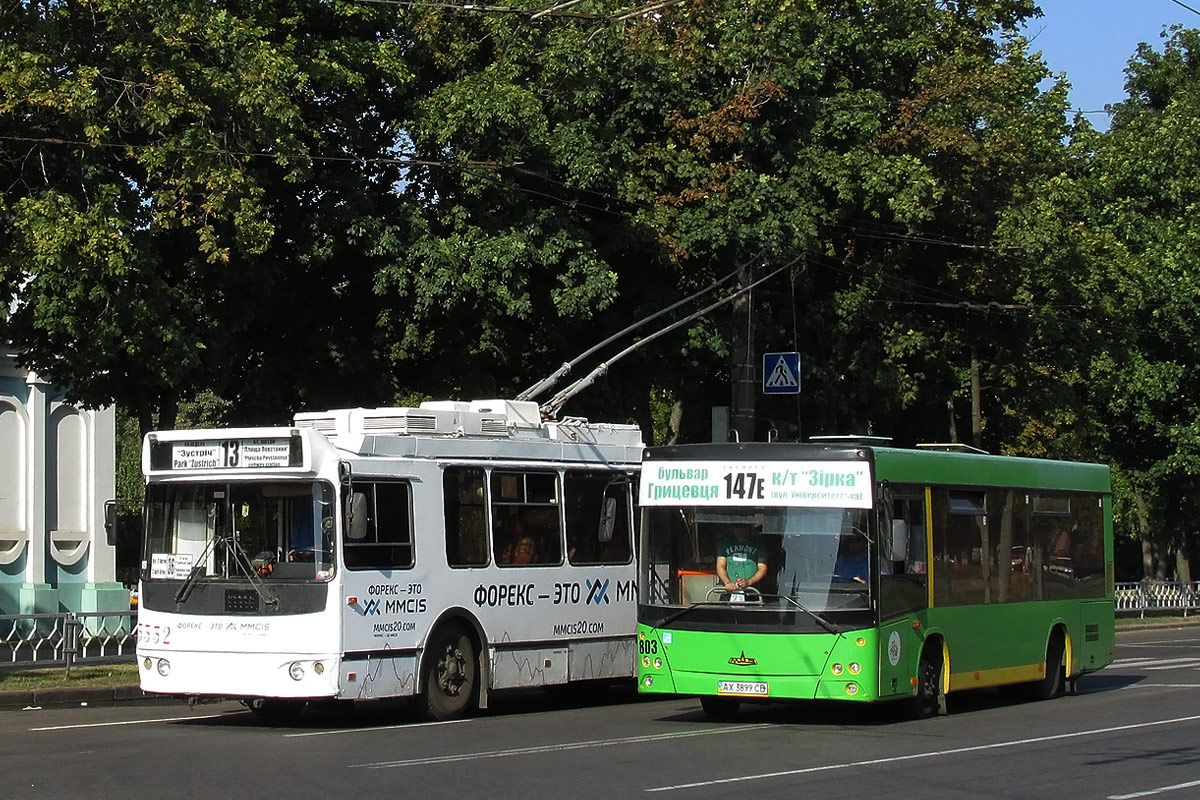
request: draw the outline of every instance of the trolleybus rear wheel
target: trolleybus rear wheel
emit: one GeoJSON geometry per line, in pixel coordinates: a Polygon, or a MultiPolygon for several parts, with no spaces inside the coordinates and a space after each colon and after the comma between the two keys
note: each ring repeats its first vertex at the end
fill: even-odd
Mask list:
{"type": "Polygon", "coordinates": [[[716,696],[701,696],[700,701],[702,708],[710,718],[725,720],[730,719],[735,716],[740,704],[738,700],[733,698],[716,696]]]}
{"type": "Polygon", "coordinates": [[[470,707],[475,697],[477,676],[475,651],[471,638],[459,625],[439,629],[431,638],[423,662],[425,690],[420,697],[420,713],[426,718],[432,720],[446,720],[461,717],[470,707]]]}

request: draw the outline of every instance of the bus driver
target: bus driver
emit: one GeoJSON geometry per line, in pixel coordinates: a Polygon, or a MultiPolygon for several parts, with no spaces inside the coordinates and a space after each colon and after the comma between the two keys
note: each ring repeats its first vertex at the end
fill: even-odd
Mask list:
{"type": "Polygon", "coordinates": [[[724,539],[718,547],[718,553],[716,561],[716,572],[723,586],[732,593],[744,594],[743,590],[760,582],[768,571],[766,550],[761,540],[752,534],[752,525],[744,524],[735,524],[733,537],[724,539]]]}

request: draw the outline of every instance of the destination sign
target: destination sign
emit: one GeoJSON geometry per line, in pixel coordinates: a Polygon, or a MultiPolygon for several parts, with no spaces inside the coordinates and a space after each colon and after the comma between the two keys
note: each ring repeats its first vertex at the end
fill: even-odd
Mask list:
{"type": "Polygon", "coordinates": [[[871,508],[870,466],[864,462],[711,462],[650,461],[643,464],[640,480],[639,504],[646,506],[779,506],[871,508]]]}
{"type": "Polygon", "coordinates": [[[247,469],[301,466],[302,452],[301,442],[299,436],[266,438],[245,438],[218,440],[155,442],[151,444],[151,468],[158,470],[194,470],[247,469]]]}

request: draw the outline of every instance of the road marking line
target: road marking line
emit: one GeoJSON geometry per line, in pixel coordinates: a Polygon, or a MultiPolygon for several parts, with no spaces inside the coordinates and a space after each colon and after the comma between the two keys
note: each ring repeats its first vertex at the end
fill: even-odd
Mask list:
{"type": "Polygon", "coordinates": [[[1183,663],[1138,665],[1139,668],[1143,668],[1147,671],[1159,671],[1175,669],[1181,669],[1194,668],[1200,665],[1200,659],[1194,659],[1183,663]]]}
{"type": "Polygon", "coordinates": [[[651,793],[700,788],[747,781],[783,777],[902,762],[944,756],[1008,748],[1024,745],[1077,738],[1200,720],[1200,714],[1191,716],[1061,734],[980,745],[918,753],[908,755],[832,764],[775,772],[648,788],[643,791],[651,793]]]}
{"type": "MultiPolygon", "coordinates": [[[[1152,658],[1120,660],[1114,662],[1114,665],[1120,665],[1127,664],[1131,666],[1142,667],[1152,667],[1156,665],[1170,665],[1174,664],[1183,666],[1196,663],[1200,663],[1200,657],[1179,657],[1181,658],[1160,659],[1152,658]]],[[[1158,667],[1161,668],[1170,668],[1168,667],[1158,667]]]]}
{"type": "Polygon", "coordinates": [[[1126,794],[1108,796],[1107,800],[1128,800],[1155,795],[1186,788],[1191,788],[1200,786],[1200,781],[1189,782],[1126,794]]]}
{"type": "Polygon", "coordinates": [[[434,726],[454,724],[473,721],[466,719],[419,723],[398,724],[385,726],[342,729],[337,729],[285,734],[285,738],[295,738],[352,733],[368,732],[372,733],[380,731],[399,729],[415,729],[434,726]]]}
{"type": "Polygon", "coordinates": [[[28,729],[32,731],[49,731],[94,728],[133,725],[153,723],[161,723],[196,720],[213,719],[226,716],[228,712],[223,714],[203,715],[196,715],[181,717],[118,721],[98,723],[91,723],[39,727],[28,729]]]}
{"type": "Polygon", "coordinates": [[[765,724],[728,726],[690,731],[577,742],[449,755],[437,756],[396,761],[376,762],[354,765],[352,767],[375,769],[449,763],[485,758],[495,758],[530,755],[630,744],[639,744],[643,743],[718,734],[727,734],[776,726],[765,724]]]}

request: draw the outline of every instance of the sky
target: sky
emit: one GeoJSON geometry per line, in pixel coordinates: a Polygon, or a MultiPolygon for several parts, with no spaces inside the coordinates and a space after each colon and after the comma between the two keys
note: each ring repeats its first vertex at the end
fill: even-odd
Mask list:
{"type": "MultiPolygon", "coordinates": [[[[1102,112],[1106,105],[1125,99],[1125,68],[1140,41],[1149,43],[1157,50],[1162,51],[1161,31],[1168,25],[1177,23],[1200,29],[1200,0],[1183,0],[1184,5],[1168,0],[1039,0],[1044,16],[1030,21],[1026,28],[1033,51],[1042,50],[1051,72],[1066,72],[1071,85],[1070,102],[1073,109],[1089,112],[1102,112]]],[[[1087,118],[1099,130],[1108,129],[1108,117],[1105,113],[1090,113],[1087,118]]]]}

